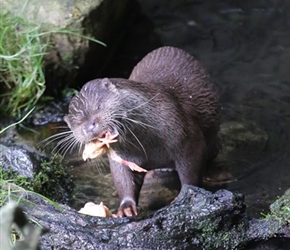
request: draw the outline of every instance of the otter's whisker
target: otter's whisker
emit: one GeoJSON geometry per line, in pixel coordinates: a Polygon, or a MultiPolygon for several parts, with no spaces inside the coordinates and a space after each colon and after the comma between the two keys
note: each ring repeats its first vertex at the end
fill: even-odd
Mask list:
{"type": "Polygon", "coordinates": [[[140,141],[137,137],[133,131],[134,130],[129,129],[129,126],[132,121],[131,119],[126,119],[126,118],[123,120],[127,120],[127,126],[123,123],[116,119],[112,119],[112,121],[116,127],[120,129],[118,132],[120,136],[120,141],[124,140],[123,141],[128,143],[135,147],[137,149],[139,149],[140,148],[129,140],[127,140],[125,134],[126,136],[126,130],[130,130],[128,131],[133,135],[135,139],[138,143],[140,145],[141,145],[143,151],[146,156],[147,156],[146,151],[140,141]]]}
{"type": "Polygon", "coordinates": [[[67,150],[72,150],[76,145],[77,147],[78,141],[74,138],[73,134],[72,134],[68,136],[59,141],[53,151],[53,153],[58,152],[63,154],[66,155],[66,153],[69,151],[67,150]],[[57,151],[55,150],[56,148],[57,150],[57,151]]]}
{"type": "Polygon", "coordinates": [[[58,153],[62,154],[63,151],[66,146],[66,145],[68,142],[68,140],[67,137],[65,141],[66,143],[60,143],[58,142],[54,148],[53,148],[51,153],[54,154],[58,154],[58,153]]]}
{"type": "Polygon", "coordinates": [[[120,137],[122,140],[125,136],[126,132],[126,127],[119,121],[115,119],[112,119],[112,125],[109,125],[109,127],[116,127],[120,137]]]}
{"type": "Polygon", "coordinates": [[[129,140],[126,139],[126,135],[128,128],[127,130],[127,126],[124,125],[124,124],[119,121],[115,119],[112,120],[115,126],[116,127],[117,127],[119,135],[119,141],[122,142],[127,142],[136,148],[139,149],[139,147],[137,146],[129,140]]]}
{"type": "Polygon", "coordinates": [[[130,109],[127,111],[129,112],[133,111],[145,105],[146,105],[160,94],[158,93],[151,98],[145,102],[138,105],[137,106],[130,109]]]}
{"type": "Polygon", "coordinates": [[[133,131],[128,127],[127,128],[136,140],[141,147],[146,157],[147,157],[147,154],[145,149],[143,145],[133,131]]]}
{"type": "Polygon", "coordinates": [[[137,120],[130,118],[119,115],[120,116],[116,115],[115,114],[115,118],[129,121],[139,125],[146,128],[147,127],[154,129],[155,129],[154,127],[139,120],[137,120]]]}
{"type": "Polygon", "coordinates": [[[123,119],[130,121],[131,121],[131,122],[141,126],[145,128],[148,127],[153,129],[157,129],[155,128],[154,127],[150,125],[145,123],[138,120],[135,120],[127,117],[123,119]]]}
{"type": "Polygon", "coordinates": [[[51,136],[41,141],[38,145],[39,146],[41,146],[45,147],[49,145],[49,144],[62,138],[67,136],[68,134],[72,134],[72,131],[63,131],[65,132],[61,132],[51,136]]]}

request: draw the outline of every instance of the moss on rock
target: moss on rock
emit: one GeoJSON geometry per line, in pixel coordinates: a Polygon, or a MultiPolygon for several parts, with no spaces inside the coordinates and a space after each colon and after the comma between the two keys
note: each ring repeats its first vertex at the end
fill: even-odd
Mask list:
{"type": "MultiPolygon", "coordinates": [[[[9,169],[5,171],[0,165],[0,174],[2,181],[9,181],[22,188],[33,192],[38,193],[48,198],[59,202],[66,203],[71,199],[72,191],[74,186],[73,181],[73,175],[69,174],[68,167],[63,161],[63,157],[56,155],[48,161],[44,160],[40,163],[39,170],[34,175],[33,179],[25,176],[20,176],[14,171],[9,169]]],[[[3,200],[9,193],[2,194],[0,197],[3,200]]]]}

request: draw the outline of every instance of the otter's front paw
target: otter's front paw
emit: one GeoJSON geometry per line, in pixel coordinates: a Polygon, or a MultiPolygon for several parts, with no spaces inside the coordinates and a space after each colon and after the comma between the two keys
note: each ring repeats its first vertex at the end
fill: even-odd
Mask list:
{"type": "Polygon", "coordinates": [[[137,214],[137,208],[136,203],[132,200],[125,200],[127,201],[123,201],[118,209],[117,216],[120,217],[129,217],[136,216],[137,214]]]}

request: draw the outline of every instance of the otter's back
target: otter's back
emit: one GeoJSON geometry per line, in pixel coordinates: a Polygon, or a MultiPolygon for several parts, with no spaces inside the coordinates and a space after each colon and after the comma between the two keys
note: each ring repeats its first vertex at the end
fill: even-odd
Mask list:
{"type": "Polygon", "coordinates": [[[177,86],[173,86],[173,83],[178,84],[184,84],[183,88],[191,89],[195,85],[204,85],[207,83],[203,80],[208,77],[206,72],[202,65],[189,54],[183,50],[173,47],[161,47],[151,52],[144,57],[134,68],[129,78],[131,80],[142,83],[151,83],[153,82],[158,83],[171,88],[177,86]]]}
{"type": "Polygon", "coordinates": [[[193,116],[198,116],[201,121],[201,128],[205,134],[208,130],[217,129],[219,126],[220,106],[215,92],[211,83],[210,78],[205,69],[200,62],[196,60],[188,53],[180,49],[173,47],[161,47],[147,54],[134,68],[129,78],[129,79],[140,83],[151,84],[158,84],[171,93],[178,99],[181,100],[179,102],[185,111],[190,112],[193,116]]]}

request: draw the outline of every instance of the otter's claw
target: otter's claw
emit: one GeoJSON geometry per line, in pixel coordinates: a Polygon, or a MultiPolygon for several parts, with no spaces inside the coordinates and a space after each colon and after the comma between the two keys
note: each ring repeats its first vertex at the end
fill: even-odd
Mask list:
{"type": "Polygon", "coordinates": [[[130,217],[135,216],[139,213],[137,213],[137,209],[135,201],[131,200],[127,200],[123,204],[122,203],[118,209],[117,214],[114,214],[113,217],[130,217]]]}

